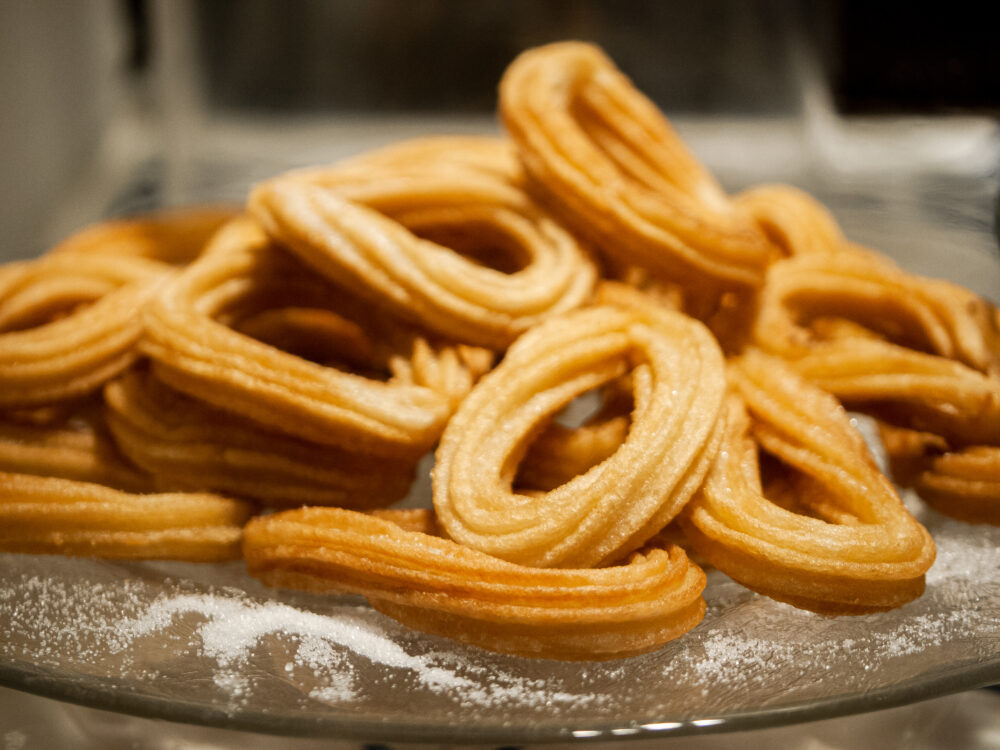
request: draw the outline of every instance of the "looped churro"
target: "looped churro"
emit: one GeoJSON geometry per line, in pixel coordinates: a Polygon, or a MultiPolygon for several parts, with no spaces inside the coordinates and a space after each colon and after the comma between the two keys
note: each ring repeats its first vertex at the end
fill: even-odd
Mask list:
{"type": "Polygon", "coordinates": [[[85,228],[68,237],[49,251],[49,255],[76,253],[142,257],[174,265],[183,265],[194,259],[203,249],[211,236],[225,223],[239,214],[238,210],[219,206],[164,210],[146,216],[104,221],[85,228]]]}
{"type": "Polygon", "coordinates": [[[386,327],[370,335],[364,327],[378,324],[378,317],[274,248],[253,222],[242,218],[221,230],[204,254],[162,290],[148,310],[142,349],[152,357],[156,377],[177,390],[267,426],[311,441],[384,456],[414,457],[422,454],[436,441],[463,387],[470,387],[475,377],[458,353],[442,364],[427,343],[413,333],[386,327]],[[237,330],[241,324],[267,330],[288,330],[319,317],[328,336],[306,340],[310,347],[319,344],[321,351],[304,352],[313,359],[342,363],[350,372],[284,351],[237,330]],[[259,323],[264,310],[299,307],[293,316],[259,323]],[[410,368],[397,379],[389,369],[394,356],[408,356],[410,368]],[[427,387],[424,382],[446,388],[444,392],[427,387]],[[347,306],[350,317],[339,314],[347,306]],[[431,373],[420,365],[426,360],[431,373]]]}
{"type": "Polygon", "coordinates": [[[105,387],[109,425],[122,451],[136,464],[152,474],[163,489],[210,490],[250,498],[275,506],[315,504],[362,508],[386,506],[403,498],[413,479],[413,464],[393,462],[306,441],[265,429],[172,390],[155,380],[149,373],[131,370],[105,387]]]}
{"type": "Polygon", "coordinates": [[[806,254],[838,252],[848,246],[847,241],[829,210],[805,192],[786,185],[760,185],[746,190],[735,196],[735,202],[749,212],[774,243],[789,257],[806,254]]]}
{"type": "Polygon", "coordinates": [[[547,45],[523,53],[508,68],[501,81],[499,107],[506,128],[516,144],[532,184],[570,226],[596,242],[605,253],[661,273],[674,280],[714,285],[759,285],[774,250],[765,235],[746,212],[732,202],[681,141],[662,114],[647,100],[598,48],[578,41],[547,45]]]}
{"type": "Polygon", "coordinates": [[[386,511],[372,516],[343,510],[313,508],[290,511],[254,519],[246,527],[244,550],[249,572],[268,584],[317,592],[345,592],[366,595],[373,607],[409,626],[494,651],[538,658],[593,660],[620,658],[652,650],[691,629],[702,619],[705,607],[701,594],[705,584],[704,573],[676,546],[649,546],[621,565],[598,569],[536,569],[505,562],[434,535],[434,518],[425,511],[386,511]]]}
{"type": "Polygon", "coordinates": [[[128,558],[229,559],[245,551],[249,572],[270,585],[361,594],[378,610],[417,629],[505,653],[560,659],[611,659],[649,651],[694,627],[704,615],[705,574],[669,539],[684,536],[699,556],[761,594],[825,614],[857,614],[895,608],[920,595],[936,549],[926,530],[908,513],[836,399],[884,419],[885,447],[898,480],[953,517],[1000,524],[1000,310],[955,285],[916,277],[845,238],[829,210],[788,185],[761,185],[729,197],[657,110],[597,47],[573,41],[526,51],[501,80],[500,112],[512,139],[453,137],[412,140],[328,166],[287,172],[256,187],[243,214],[209,207],[96,225],[68,238],[39,261],[0,267],[0,550],[128,558]],[[439,442],[431,483],[435,511],[354,511],[390,504],[405,494],[421,458],[439,442]],[[247,520],[256,506],[341,505],[350,508],[300,508],[247,520]],[[601,407],[578,426],[574,416],[598,393],[601,407]]]}
{"type": "Polygon", "coordinates": [[[100,401],[94,400],[78,404],[74,402],[58,408],[42,408],[30,411],[4,414],[0,420],[0,472],[6,472],[57,477],[100,484],[131,492],[150,491],[153,487],[152,478],[125,461],[108,431],[100,401]]]}
{"type": "Polygon", "coordinates": [[[524,174],[512,143],[505,139],[486,136],[469,136],[446,135],[421,137],[395,143],[343,160],[331,166],[300,169],[289,174],[314,184],[331,187],[348,182],[361,186],[375,175],[390,179],[393,174],[459,169],[467,171],[471,169],[483,176],[491,176],[508,184],[522,186],[524,174]]]}
{"type": "Polygon", "coordinates": [[[923,500],[940,512],[966,522],[1000,525],[1000,446],[970,446],[957,451],[949,449],[947,442],[939,436],[880,423],[880,433],[894,480],[903,487],[912,487],[923,500]]]}
{"type": "Polygon", "coordinates": [[[934,508],[950,516],[967,522],[1000,525],[1000,446],[971,446],[957,451],[950,451],[930,459],[926,467],[914,481],[913,486],[921,498],[934,508]]]}
{"type": "Polygon", "coordinates": [[[502,349],[527,328],[546,317],[581,305],[589,296],[596,279],[596,268],[573,236],[539,210],[513,181],[473,162],[438,148],[429,151],[422,141],[409,148],[399,146],[394,152],[325,170],[281,176],[258,187],[250,196],[249,209],[269,235],[335,282],[349,287],[376,303],[453,340],[502,349]],[[511,269],[510,273],[475,261],[485,253],[498,254],[511,269]],[[412,152],[412,162],[402,158],[412,152]]]}
{"type": "Polygon", "coordinates": [[[677,514],[701,482],[718,441],[724,382],[722,355],[710,333],[699,322],[653,304],[630,308],[603,306],[584,309],[553,318],[527,332],[509,349],[500,365],[477,384],[448,424],[438,449],[432,477],[434,505],[443,529],[454,540],[497,557],[532,566],[583,567],[608,563],[641,546],[677,514]],[[611,457],[549,492],[529,495],[516,493],[511,489],[520,456],[547,419],[577,396],[623,375],[632,366],[635,406],[627,438],[611,457]]]}
{"type": "Polygon", "coordinates": [[[780,261],[770,270],[754,328],[754,339],[760,347],[787,360],[801,374],[854,408],[874,411],[905,426],[942,435],[955,445],[984,444],[1000,445],[1000,379],[996,375],[1000,361],[1000,345],[991,306],[967,290],[950,283],[906,274],[889,261],[869,254],[851,252],[834,255],[811,255],[780,261]]]}
{"type": "Polygon", "coordinates": [[[731,364],[730,375],[738,396],[730,396],[726,437],[704,485],[681,517],[684,529],[693,549],[720,570],[753,590],[796,606],[828,614],[857,614],[897,607],[919,596],[924,588],[924,575],[934,561],[935,547],[927,531],[910,515],[888,481],[876,467],[864,443],[836,399],[809,384],[777,359],[752,349],[731,364]],[[770,499],[770,483],[762,484],[757,445],[779,461],[775,502],[770,499]]]}
{"type": "Polygon", "coordinates": [[[821,326],[832,318],[844,318],[870,331],[873,335],[913,349],[959,361],[986,374],[1000,369],[1000,336],[993,307],[970,291],[950,282],[908,274],[886,258],[853,249],[835,256],[821,254],[781,261],[771,268],[762,298],[756,326],[761,342],[769,340],[774,353],[790,359],[809,354],[824,336],[821,326]]]}
{"type": "Polygon", "coordinates": [[[0,270],[0,409],[29,407],[87,395],[128,366],[136,356],[134,346],[141,333],[140,309],[164,275],[165,265],[140,258],[67,254],[7,265],[0,270]]]}
{"type": "Polygon", "coordinates": [[[251,516],[252,505],[211,494],[131,494],[95,484],[58,478],[0,473],[0,552],[52,554],[122,559],[168,559],[205,562],[239,559],[243,523],[251,516]]]}

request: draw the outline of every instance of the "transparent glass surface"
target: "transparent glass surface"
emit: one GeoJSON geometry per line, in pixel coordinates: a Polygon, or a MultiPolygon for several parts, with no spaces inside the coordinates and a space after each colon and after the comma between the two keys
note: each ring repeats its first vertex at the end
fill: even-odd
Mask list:
{"type": "MultiPolygon", "coordinates": [[[[704,734],[664,739],[654,736],[646,742],[631,740],[627,747],[637,750],[667,747],[671,750],[746,750],[751,746],[792,750],[996,750],[1000,729],[1000,690],[973,690],[880,711],[742,732],[704,734]]],[[[357,740],[269,735],[136,717],[63,702],[0,687],[0,747],[10,750],[71,747],[75,750],[102,750],[126,747],[133,750],[362,750],[357,740]]],[[[574,742],[518,745],[522,750],[569,748],[574,742]]],[[[600,750],[621,747],[621,740],[588,742],[587,750],[600,750]]],[[[405,742],[392,742],[392,750],[418,750],[429,745],[405,742]]]]}
{"type": "Polygon", "coordinates": [[[741,729],[876,709],[1000,681],[1000,530],[970,527],[936,517],[926,519],[940,551],[923,598],[892,612],[858,618],[825,618],[757,596],[715,572],[709,575],[707,617],[695,630],[652,654],[621,661],[577,664],[503,657],[414,632],[372,611],[358,599],[314,596],[267,589],[246,576],[238,562],[224,567],[158,563],[123,563],[11,555],[0,557],[0,680],[3,684],[94,706],[176,720],[282,733],[415,742],[499,743],[675,734],[741,729]]]}
{"type": "MultiPolygon", "coordinates": [[[[222,566],[156,563],[120,563],[42,556],[0,555],[0,684],[87,705],[165,719],[274,733],[385,741],[502,744],[657,737],[748,729],[879,709],[1000,682],[1000,528],[967,525],[944,518],[907,499],[935,537],[939,553],[922,598],[892,612],[861,617],[827,618],[786,606],[747,591],[718,572],[709,572],[707,617],[695,630],[652,654],[604,663],[565,663],[504,657],[411,631],[371,610],[360,598],[314,596],[265,588],[246,575],[240,562],[222,566]]],[[[680,123],[688,141],[731,190],[762,180],[789,181],[811,191],[830,206],[852,239],[875,246],[916,272],[952,278],[995,300],[1000,294],[1000,257],[993,232],[998,144],[995,128],[979,123],[924,134],[912,128],[838,131],[818,149],[807,132],[767,122],[726,128],[680,123]]],[[[323,130],[315,140],[282,132],[283,151],[263,148],[274,129],[264,129],[241,140],[218,130],[202,140],[215,162],[194,155],[173,181],[174,199],[237,198],[252,180],[283,167],[356,150],[323,130]],[[272,162],[246,155],[271,153],[272,162]]],[[[365,145],[418,133],[397,128],[390,133],[360,128],[365,145]]],[[[428,489],[425,471],[409,503],[427,503],[428,489]]],[[[128,204],[126,189],[114,205],[128,204]]]]}

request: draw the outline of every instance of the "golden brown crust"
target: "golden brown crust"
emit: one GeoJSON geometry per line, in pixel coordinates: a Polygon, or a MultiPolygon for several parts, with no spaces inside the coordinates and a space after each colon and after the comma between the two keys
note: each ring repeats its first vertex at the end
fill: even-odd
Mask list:
{"type": "Polygon", "coordinates": [[[136,464],[152,474],[161,489],[219,492],[252,499],[267,506],[334,505],[353,508],[383,507],[404,498],[414,477],[414,462],[392,461],[301,440],[260,426],[176,392],[156,381],[150,373],[133,370],[105,386],[108,423],[121,450],[136,464]]]}
{"type": "Polygon", "coordinates": [[[992,307],[969,291],[947,282],[919,277],[903,272],[886,259],[853,250],[834,255],[816,254],[780,261],[770,270],[753,330],[756,345],[787,360],[799,373],[853,407],[870,411],[904,426],[941,435],[954,445],[1000,444],[1000,380],[996,374],[1000,354],[992,307]]]}
{"type": "Polygon", "coordinates": [[[151,491],[154,483],[149,475],[132,465],[122,456],[108,431],[99,399],[79,403],[73,402],[56,409],[41,409],[3,414],[0,418],[0,471],[62,478],[95,483],[131,492],[151,491]]]}
{"type": "Polygon", "coordinates": [[[956,451],[949,451],[930,460],[928,466],[914,481],[913,486],[922,499],[937,510],[947,515],[967,522],[1000,525],[1000,446],[972,446],[956,451]]]}
{"type": "Polygon", "coordinates": [[[49,251],[49,255],[74,254],[93,254],[140,257],[175,265],[184,265],[198,256],[214,233],[224,224],[239,215],[240,209],[236,207],[212,206],[194,206],[160,211],[149,215],[106,221],[86,227],[62,241],[49,251]]]}
{"type": "MultiPolygon", "coordinates": [[[[377,324],[379,318],[352,301],[345,291],[333,289],[274,247],[250,219],[242,219],[225,226],[203,255],[162,290],[147,311],[142,349],[153,358],[155,376],[175,389],[269,427],[315,442],[386,456],[420,456],[435,442],[460,395],[472,385],[477,374],[469,369],[471,359],[458,352],[438,355],[433,347],[414,332],[385,325],[369,342],[376,359],[371,365],[390,375],[385,381],[304,359],[237,331],[231,326],[262,309],[305,306],[321,315],[341,317],[346,304],[355,324],[377,324]],[[408,362],[400,377],[392,377],[390,369],[400,357],[408,362]]],[[[339,359],[342,351],[329,354],[339,359]]]]}
{"type": "Polygon", "coordinates": [[[526,333],[509,349],[502,363],[474,388],[447,426],[438,449],[432,477],[434,504],[444,530],[456,541],[501,558],[528,565],[583,567],[611,562],[641,545],[671,520],[699,485],[717,446],[724,381],[721,353],[708,331],[698,322],[653,303],[635,307],[597,306],[555,317],[526,333]],[[510,489],[522,453],[545,420],[579,395],[619,377],[632,365],[636,405],[627,439],[611,457],[559,487],[538,495],[517,494],[510,489]]]}
{"type": "Polygon", "coordinates": [[[32,407],[84,396],[97,390],[107,380],[124,370],[136,357],[135,345],[142,331],[140,310],[164,278],[165,265],[140,258],[65,254],[28,262],[9,264],[0,269],[0,409],[32,407]]]}
{"type": "Polygon", "coordinates": [[[807,193],[787,185],[766,184],[752,187],[735,196],[736,203],[747,211],[775,244],[788,256],[821,253],[834,253],[845,249],[848,244],[832,214],[826,208],[807,193]]]}
{"type": "Polygon", "coordinates": [[[602,251],[676,280],[709,287],[721,285],[759,285],[775,250],[745,210],[733,204],[690,152],[654,105],[646,99],[598,48],[581,42],[563,42],[532,49],[519,56],[507,69],[500,84],[500,112],[508,132],[513,139],[532,183],[568,226],[597,242],[602,251]]]}
{"type": "Polygon", "coordinates": [[[880,423],[880,432],[894,480],[903,486],[913,488],[923,500],[940,512],[957,519],[972,523],[987,523],[1000,526],[1000,447],[983,445],[952,450],[941,436],[880,423]]]}
{"type": "Polygon", "coordinates": [[[243,525],[251,514],[252,505],[215,495],[179,493],[161,494],[132,494],[89,483],[56,478],[0,473],[0,551],[37,554],[55,554],[122,559],[170,559],[197,562],[210,562],[239,559],[243,525]]]}
{"type": "Polygon", "coordinates": [[[746,586],[781,601],[826,614],[856,614],[898,607],[922,594],[925,574],[934,560],[935,547],[928,533],[907,511],[886,478],[877,469],[862,440],[835,399],[809,384],[777,359],[752,350],[731,364],[731,376],[737,394],[729,399],[727,434],[703,487],[682,516],[685,532],[694,549],[712,564],[746,586]],[[783,507],[765,497],[758,464],[758,447],[780,460],[788,472],[805,474],[821,491],[797,495],[798,508],[783,507]]]}
{"type": "MultiPolygon", "coordinates": [[[[538,569],[512,564],[426,533],[408,530],[393,522],[393,512],[382,512],[378,517],[336,509],[302,509],[254,519],[246,528],[244,551],[250,573],[269,584],[318,592],[350,592],[367,596],[374,607],[412,627],[492,650],[539,658],[590,660],[619,658],[651,650],[693,628],[704,614],[704,574],[676,547],[650,547],[619,566],[596,569],[538,569]]],[[[410,511],[401,520],[406,527],[434,527],[431,513],[410,511]]]]}
{"type": "Polygon", "coordinates": [[[330,279],[351,288],[374,303],[451,340],[502,350],[529,327],[550,315],[576,308],[588,299],[597,276],[595,265],[574,237],[542,212],[506,173],[515,171],[515,162],[507,150],[508,170],[481,168],[475,158],[462,159],[464,139],[459,139],[454,153],[441,144],[429,151],[425,141],[326,169],[280,176],[257,187],[250,196],[249,209],[268,234],[330,279]],[[484,265],[468,255],[491,254],[510,267],[509,272],[484,265]]]}

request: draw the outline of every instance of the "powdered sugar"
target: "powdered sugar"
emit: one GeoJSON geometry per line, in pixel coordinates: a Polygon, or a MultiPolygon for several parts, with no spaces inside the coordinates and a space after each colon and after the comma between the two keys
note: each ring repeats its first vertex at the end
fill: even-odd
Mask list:
{"type": "MultiPolygon", "coordinates": [[[[22,656],[35,663],[58,663],[69,654],[78,669],[116,665],[121,676],[139,682],[160,680],[162,673],[138,667],[132,657],[137,653],[148,656],[150,646],[164,649],[171,655],[209,665],[206,676],[232,707],[244,706],[256,688],[256,674],[279,643],[287,656],[273,672],[291,684],[301,684],[303,695],[326,704],[350,703],[371,687],[369,675],[387,676],[414,688],[443,696],[460,706],[591,704],[600,699],[592,693],[554,690],[545,681],[484,667],[466,659],[461,650],[409,653],[403,646],[413,635],[363,606],[339,606],[333,612],[317,613],[279,601],[249,597],[241,590],[211,588],[195,593],[182,589],[149,597],[156,588],[135,580],[123,579],[116,589],[104,584],[84,588],[31,574],[18,581],[8,579],[0,593],[0,618],[17,636],[0,645],[0,658],[22,656]]],[[[83,568],[93,563],[78,561],[83,568]]]]}
{"type": "Polygon", "coordinates": [[[684,678],[704,695],[729,696],[744,690],[767,690],[780,676],[787,684],[787,696],[807,698],[828,692],[830,684],[846,693],[868,691],[952,666],[995,663],[1000,676],[1000,529],[986,526],[973,527],[925,511],[925,519],[937,539],[938,558],[926,578],[928,588],[920,599],[894,611],[857,618],[826,618],[751,594],[716,572],[711,575],[708,593],[710,613],[703,624],[690,635],[687,647],[678,649],[661,674],[668,679],[684,678]]]}
{"type": "Polygon", "coordinates": [[[933,525],[938,557],[927,575],[929,585],[941,584],[950,580],[967,582],[971,585],[996,583],[1000,578],[1000,528],[982,525],[972,526],[937,516],[933,525]]]}
{"type": "Polygon", "coordinates": [[[394,668],[417,669],[422,665],[379,631],[352,621],[349,617],[332,618],[302,611],[278,602],[256,603],[216,594],[200,594],[158,598],[138,619],[122,621],[118,631],[128,639],[150,634],[166,628],[174,617],[188,613],[195,613],[207,618],[196,630],[204,654],[216,660],[222,667],[245,662],[254,646],[266,635],[272,633],[294,633],[304,640],[304,648],[300,645],[300,652],[314,654],[326,643],[337,643],[372,661],[394,668]]]}
{"type": "Polygon", "coordinates": [[[361,599],[311,596],[269,589],[246,576],[240,564],[219,567],[161,563],[131,564],[0,554],[0,666],[41,679],[70,679],[89,695],[125,693],[215,709],[233,717],[275,715],[286,723],[341,717],[346,724],[366,717],[379,725],[410,726],[414,722],[503,726],[551,723],[562,726],[598,721],[617,724],[628,718],[714,716],[861,694],[943,674],[954,675],[967,666],[995,665],[1000,679],[1000,529],[957,523],[925,511],[923,519],[937,539],[938,557],[921,598],[895,611],[857,618],[826,618],[758,596],[716,572],[710,572],[705,620],[695,630],[652,654],[623,661],[582,665],[504,657],[416,633],[371,610],[361,599]]]}

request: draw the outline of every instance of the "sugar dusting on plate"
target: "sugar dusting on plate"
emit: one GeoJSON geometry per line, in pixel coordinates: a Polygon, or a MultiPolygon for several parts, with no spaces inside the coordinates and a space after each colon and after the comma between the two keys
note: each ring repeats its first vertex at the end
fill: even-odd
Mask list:
{"type": "Polygon", "coordinates": [[[751,594],[715,571],[709,585],[709,617],[694,631],[688,648],[680,648],[661,673],[667,679],[682,677],[697,686],[703,694],[754,689],[772,682],[781,674],[793,691],[797,679],[812,680],[823,677],[845,690],[863,691],[887,684],[886,669],[895,672],[897,681],[919,674],[920,659],[937,668],[950,660],[1000,659],[1000,529],[986,526],[969,526],[937,515],[925,521],[933,526],[938,551],[936,561],[926,577],[927,589],[921,598],[896,610],[859,617],[824,617],[751,594]]]}
{"type": "Polygon", "coordinates": [[[367,607],[359,598],[320,597],[268,589],[246,575],[239,563],[219,567],[164,563],[119,563],[0,554],[0,668],[39,671],[95,689],[139,692],[217,708],[236,716],[252,711],[308,720],[320,715],[373,716],[385,721],[474,721],[514,725],[540,721],[603,720],[656,716],[712,716],[866,692],[968,665],[995,664],[1000,680],[1000,528],[963,525],[922,509],[922,518],[937,539],[938,555],[921,598],[895,611],[861,617],[824,618],[751,593],[716,571],[710,573],[705,620],[690,633],[651,654],[622,661],[584,664],[526,660],[496,655],[411,631],[367,607]]]}
{"type": "Polygon", "coordinates": [[[163,678],[162,672],[136,669],[135,653],[147,654],[150,648],[164,648],[169,654],[185,652],[209,665],[212,684],[237,708],[249,699],[258,682],[260,665],[268,660],[260,651],[272,648],[276,639],[284,643],[287,655],[273,672],[289,684],[309,685],[303,695],[328,705],[354,702],[366,688],[361,673],[370,673],[373,665],[382,673],[402,675],[411,687],[446,696],[461,706],[594,704],[603,698],[591,692],[554,689],[543,680],[479,665],[465,657],[465,648],[410,653],[403,644],[414,640],[414,635],[364,606],[342,606],[329,613],[316,613],[275,600],[255,599],[230,586],[191,593],[184,588],[150,597],[149,583],[125,578],[112,585],[79,586],[59,579],[27,574],[19,580],[7,578],[0,589],[0,621],[16,635],[0,645],[0,658],[26,660],[42,665],[62,665],[69,654],[78,669],[94,666],[151,681],[163,678]]]}

